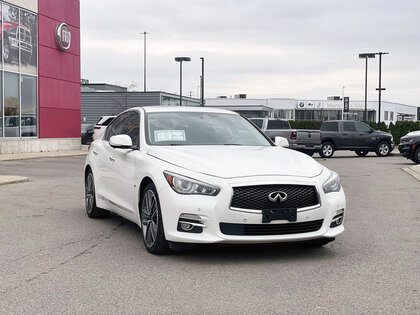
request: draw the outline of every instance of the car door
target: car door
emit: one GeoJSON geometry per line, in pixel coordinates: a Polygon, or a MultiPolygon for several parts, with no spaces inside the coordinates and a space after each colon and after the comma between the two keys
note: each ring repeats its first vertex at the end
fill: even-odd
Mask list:
{"type": "Polygon", "coordinates": [[[361,144],[364,148],[369,148],[373,145],[370,145],[376,140],[374,139],[371,138],[373,129],[366,124],[362,122],[355,122],[356,133],[357,132],[358,133],[358,137],[361,144]]]}
{"type": "Polygon", "coordinates": [[[139,148],[140,116],[138,111],[134,110],[122,114],[121,121],[117,128],[112,131],[112,135],[123,134],[130,136],[133,146],[131,149],[120,149],[111,147],[108,140],[106,147],[108,158],[109,175],[106,180],[106,184],[109,190],[109,201],[115,208],[113,210],[124,216],[133,216],[137,208],[137,198],[136,167],[136,161],[140,156],[139,148]]]}
{"type": "Polygon", "coordinates": [[[347,149],[354,148],[358,146],[357,131],[356,133],[355,125],[353,121],[343,121],[342,124],[342,131],[341,138],[342,148],[347,149]]]}
{"type": "Polygon", "coordinates": [[[112,199],[111,195],[113,194],[110,184],[112,183],[112,170],[110,161],[109,157],[112,156],[112,149],[109,145],[109,141],[112,136],[121,133],[124,119],[127,115],[122,114],[115,118],[108,126],[105,131],[104,137],[96,142],[92,149],[98,166],[96,174],[94,174],[95,178],[96,190],[97,194],[97,198],[107,201],[112,199]]]}

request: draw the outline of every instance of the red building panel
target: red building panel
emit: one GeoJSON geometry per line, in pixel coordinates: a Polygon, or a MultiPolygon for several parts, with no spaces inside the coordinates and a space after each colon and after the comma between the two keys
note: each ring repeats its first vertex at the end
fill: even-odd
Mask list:
{"type": "Polygon", "coordinates": [[[78,110],[63,109],[51,108],[40,108],[39,116],[40,118],[39,124],[40,122],[39,138],[57,138],[80,137],[81,135],[81,113],[80,109],[78,110]]]}
{"type": "Polygon", "coordinates": [[[38,5],[38,54],[39,58],[38,67],[39,133],[39,138],[57,138],[80,137],[80,125],[81,121],[80,102],[80,23],[79,0],[39,0],[38,5]],[[71,46],[69,50],[65,51],[59,50],[55,43],[55,30],[58,22],[66,23],[70,26],[71,34],[71,46]]]}
{"type": "Polygon", "coordinates": [[[43,76],[56,79],[77,82],[80,84],[80,56],[75,55],[55,49],[44,46],[39,46],[39,71],[38,69],[39,76],[43,76]]]}
{"type": "Polygon", "coordinates": [[[39,79],[39,90],[48,90],[48,93],[40,93],[39,101],[43,108],[50,108],[65,109],[80,110],[80,83],[76,83],[44,77],[41,76],[39,79]]]}
{"type": "Polygon", "coordinates": [[[79,0],[38,0],[38,11],[39,15],[43,15],[58,20],[56,21],[64,22],[77,28],[80,28],[80,5],[79,0]]]}
{"type": "MultiPolygon", "coordinates": [[[[39,14],[39,24],[46,30],[39,34],[38,42],[40,46],[45,46],[53,49],[57,49],[55,38],[55,28],[59,22],[56,20],[39,14]]],[[[65,52],[72,54],[80,56],[80,34],[79,29],[69,25],[71,32],[72,40],[70,48],[65,52]]]]}

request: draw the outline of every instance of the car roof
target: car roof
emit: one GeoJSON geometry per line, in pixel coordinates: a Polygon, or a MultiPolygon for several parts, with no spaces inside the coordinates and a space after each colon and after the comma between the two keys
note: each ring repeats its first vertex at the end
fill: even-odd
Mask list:
{"type": "Polygon", "coordinates": [[[201,107],[183,106],[146,106],[142,107],[136,107],[130,108],[130,110],[134,109],[141,110],[145,110],[143,111],[147,113],[166,112],[195,112],[214,113],[218,113],[231,114],[238,115],[240,114],[228,110],[216,108],[201,107]]]}

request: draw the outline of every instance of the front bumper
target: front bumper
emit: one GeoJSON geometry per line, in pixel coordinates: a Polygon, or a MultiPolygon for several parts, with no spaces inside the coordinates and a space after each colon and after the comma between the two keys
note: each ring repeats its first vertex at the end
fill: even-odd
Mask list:
{"type": "MultiPolygon", "coordinates": [[[[181,195],[176,193],[168,186],[158,191],[160,200],[166,240],[175,242],[192,243],[217,243],[244,244],[301,241],[323,238],[333,238],[344,231],[343,222],[338,226],[331,228],[331,223],[337,211],[346,210],[346,201],[343,189],[338,192],[324,194],[321,187],[316,186],[319,194],[320,204],[309,209],[298,209],[296,222],[290,222],[286,220],[278,220],[262,224],[262,214],[257,210],[243,210],[229,208],[233,191],[232,186],[240,186],[231,182],[223,186],[220,192],[216,197],[192,195],[181,195]],[[267,235],[230,235],[222,233],[220,224],[262,225],[267,226],[272,225],[302,223],[309,223],[322,219],[322,225],[315,231],[302,233],[267,235]],[[197,233],[180,232],[178,224],[181,214],[187,214],[199,216],[199,223],[203,225],[201,232],[197,233]]],[[[242,185],[285,184],[290,183],[290,179],[280,178],[276,180],[242,183],[242,185]]],[[[311,179],[301,179],[301,184],[315,184],[311,179]]]]}
{"type": "Polygon", "coordinates": [[[401,143],[398,147],[400,154],[405,157],[409,159],[410,159],[412,155],[412,151],[411,148],[412,146],[408,143],[401,143]]]}
{"type": "Polygon", "coordinates": [[[318,151],[321,149],[321,145],[319,144],[320,145],[303,144],[299,144],[289,143],[289,148],[294,150],[301,151],[310,151],[308,150],[318,151]]]}

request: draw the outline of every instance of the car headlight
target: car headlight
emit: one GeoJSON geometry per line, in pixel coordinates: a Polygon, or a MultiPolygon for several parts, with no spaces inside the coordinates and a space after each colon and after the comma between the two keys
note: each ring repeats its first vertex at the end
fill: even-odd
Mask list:
{"type": "Polygon", "coordinates": [[[339,178],[338,174],[332,171],[331,170],[331,174],[329,177],[322,186],[324,193],[336,192],[340,191],[341,187],[340,179],[339,178]]]}
{"type": "Polygon", "coordinates": [[[412,143],[414,139],[413,137],[412,139],[407,140],[406,139],[407,143],[412,143]]]}
{"type": "Polygon", "coordinates": [[[215,196],[220,192],[220,188],[197,180],[176,174],[164,171],[164,175],[168,183],[174,191],[180,194],[184,194],[188,195],[193,194],[215,196]]]}

